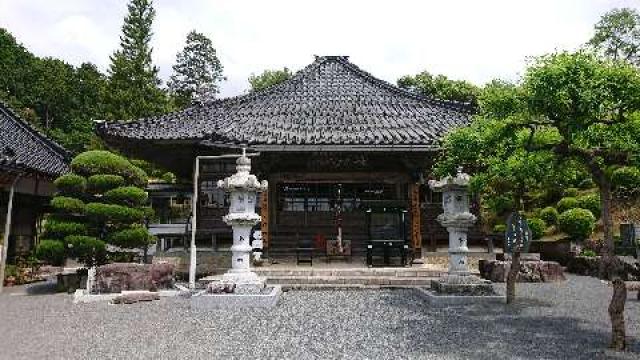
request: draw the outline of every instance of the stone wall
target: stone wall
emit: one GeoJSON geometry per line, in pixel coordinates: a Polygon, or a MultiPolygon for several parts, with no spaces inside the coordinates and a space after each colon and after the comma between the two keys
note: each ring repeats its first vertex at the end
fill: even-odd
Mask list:
{"type": "Polygon", "coordinates": [[[160,264],[114,263],[100,266],[96,270],[95,285],[94,292],[99,293],[118,293],[124,290],[143,290],[156,291],[160,289],[167,289],[172,287],[174,283],[174,266],[168,263],[160,264]]]}
{"type": "MultiPolygon", "coordinates": [[[[204,276],[220,274],[231,268],[231,252],[225,251],[218,251],[214,252],[209,251],[205,252],[197,252],[197,263],[196,272],[198,276],[204,276]]],[[[186,279],[188,276],[189,269],[190,255],[188,251],[179,251],[175,252],[162,254],[156,254],[153,259],[153,263],[168,263],[174,266],[176,277],[186,279]]]]}
{"type": "MultiPolygon", "coordinates": [[[[533,261],[525,260],[520,262],[520,270],[517,278],[517,282],[554,282],[567,280],[564,275],[563,268],[559,263],[547,261],[533,261]]],[[[511,261],[489,260],[479,260],[479,266],[480,276],[493,282],[505,282],[511,266],[511,261]]]]}

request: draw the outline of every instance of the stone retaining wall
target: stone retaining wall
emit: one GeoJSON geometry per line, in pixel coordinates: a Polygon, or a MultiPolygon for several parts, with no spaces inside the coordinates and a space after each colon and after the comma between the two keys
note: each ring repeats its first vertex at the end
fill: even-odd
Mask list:
{"type": "MultiPolygon", "coordinates": [[[[520,270],[517,278],[517,282],[554,282],[567,280],[564,275],[563,268],[559,263],[547,261],[525,261],[520,261],[520,270]]],[[[479,265],[480,276],[485,279],[495,282],[505,282],[511,266],[511,261],[487,260],[480,260],[479,265]]]]}

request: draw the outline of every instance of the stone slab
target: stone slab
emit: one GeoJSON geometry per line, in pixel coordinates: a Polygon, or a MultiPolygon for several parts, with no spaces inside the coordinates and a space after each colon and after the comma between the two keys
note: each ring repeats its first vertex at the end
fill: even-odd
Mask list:
{"type": "Polygon", "coordinates": [[[271,291],[265,294],[210,294],[202,293],[191,296],[191,309],[206,310],[231,309],[242,308],[271,308],[276,307],[283,289],[279,286],[270,286],[271,291]]]}
{"type": "Polygon", "coordinates": [[[73,304],[84,303],[88,303],[104,301],[112,301],[116,298],[120,296],[132,294],[152,294],[159,297],[171,297],[180,295],[180,291],[174,290],[161,290],[157,292],[141,291],[123,291],[120,293],[115,293],[93,294],[88,293],[86,289],[79,289],[74,293],[73,300],[73,304]]]}
{"type": "Polygon", "coordinates": [[[439,306],[452,306],[461,305],[484,304],[502,304],[506,303],[506,297],[502,295],[482,296],[466,296],[444,295],[439,295],[433,290],[421,287],[415,288],[422,294],[430,305],[439,306]]]}

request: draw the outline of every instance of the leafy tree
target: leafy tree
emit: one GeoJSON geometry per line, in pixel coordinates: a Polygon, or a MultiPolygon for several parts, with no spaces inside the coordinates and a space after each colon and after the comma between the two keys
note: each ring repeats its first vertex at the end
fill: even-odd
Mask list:
{"type": "Polygon", "coordinates": [[[251,91],[260,91],[282,82],[290,78],[294,74],[287,68],[285,67],[281,70],[266,70],[259,75],[252,74],[248,79],[251,86],[251,91]]]}
{"type": "Polygon", "coordinates": [[[443,75],[439,75],[435,76],[426,71],[424,71],[413,76],[407,75],[400,78],[397,82],[398,86],[402,88],[422,95],[428,97],[444,100],[457,101],[476,105],[479,92],[478,87],[466,81],[458,80],[452,80],[443,75]]]}
{"type": "Polygon", "coordinates": [[[40,258],[58,264],[63,257],[76,257],[89,267],[106,261],[106,243],[125,248],[146,248],[154,239],[144,226],[145,218],[151,216],[147,203],[148,197],[143,188],[146,182],[146,174],[121,156],[105,151],[89,151],[76,156],[71,163],[72,172],[58,178],[55,183],[58,192],[51,202],[54,213],[46,220],[44,238],[36,251],[40,258]],[[64,254],[60,254],[60,249],[64,249],[64,254]]]}
{"type": "Polygon", "coordinates": [[[614,60],[626,60],[636,65],[640,65],[640,15],[637,10],[628,8],[614,9],[604,15],[595,26],[595,33],[588,44],[606,56],[614,60]]]}
{"type": "Polygon", "coordinates": [[[109,70],[109,109],[111,118],[122,119],[128,119],[144,117],[169,111],[169,102],[165,92],[160,88],[161,82],[158,76],[158,68],[152,64],[152,49],[150,45],[152,34],[151,26],[155,17],[155,11],[151,0],[131,0],[128,5],[128,13],[124,20],[120,42],[120,48],[111,57],[111,64],[109,70]]]}
{"type": "Polygon", "coordinates": [[[178,106],[183,107],[188,106],[195,98],[202,100],[208,97],[213,97],[219,93],[219,89],[218,82],[224,79],[223,72],[223,67],[218,57],[215,49],[211,40],[204,35],[193,30],[187,36],[185,48],[176,56],[176,63],[173,67],[173,73],[168,84],[170,90],[178,106]]]}

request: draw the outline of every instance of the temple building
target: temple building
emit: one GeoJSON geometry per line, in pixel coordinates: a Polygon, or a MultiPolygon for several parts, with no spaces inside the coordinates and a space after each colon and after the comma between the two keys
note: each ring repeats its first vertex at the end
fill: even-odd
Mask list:
{"type": "MultiPolygon", "coordinates": [[[[196,156],[240,153],[242,147],[259,155],[252,158],[253,170],[259,178],[268,180],[269,188],[258,201],[263,221],[261,225],[264,247],[274,256],[293,253],[301,239],[312,239],[316,244],[336,239],[338,225],[353,254],[364,254],[375,222],[379,231],[388,231],[398,237],[404,236],[414,257],[447,241],[447,232],[434,219],[442,210],[441,199],[425,186],[438,153],[440,140],[451,129],[468,124],[474,109],[466,104],[427,98],[399,88],[375,77],[355,65],[345,56],[320,56],[289,79],[264,90],[235,97],[204,101],[178,112],[127,122],[107,122],[100,124],[97,131],[107,144],[131,156],[149,160],[175,173],[180,179],[191,180],[196,156]],[[402,216],[377,217],[370,214],[396,213],[402,216]]],[[[235,171],[234,159],[201,162],[197,215],[197,237],[199,246],[223,247],[231,242],[230,228],[221,221],[229,202],[215,183],[235,171]]],[[[154,184],[153,190],[162,194],[166,212],[189,206],[189,185],[174,191],[154,184]]],[[[182,211],[181,218],[189,217],[182,211]]]]}
{"type": "Polygon", "coordinates": [[[15,257],[28,256],[38,240],[38,225],[43,215],[47,210],[49,201],[55,190],[53,179],[69,171],[70,154],[63,148],[36,130],[14,112],[4,103],[0,101],[0,227],[1,239],[8,235],[8,258],[10,262],[14,261],[15,257]]]}

